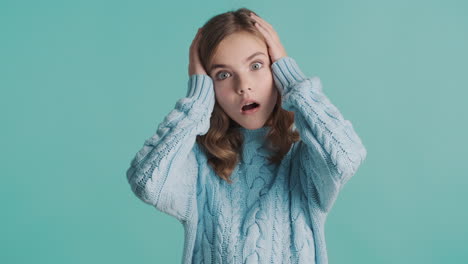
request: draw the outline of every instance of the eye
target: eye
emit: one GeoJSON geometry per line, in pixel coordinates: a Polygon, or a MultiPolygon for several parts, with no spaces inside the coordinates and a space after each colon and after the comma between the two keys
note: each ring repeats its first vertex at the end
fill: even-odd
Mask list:
{"type": "Polygon", "coordinates": [[[229,77],[230,73],[222,71],[222,72],[217,73],[216,77],[217,77],[218,80],[222,80],[226,78],[221,77],[224,76],[229,77]],[[228,76],[225,75],[229,75],[229,76],[228,76]]]}
{"type": "Polygon", "coordinates": [[[255,62],[251,65],[254,66],[251,68],[256,69],[260,69],[263,65],[263,63],[261,62],[255,62]]]}

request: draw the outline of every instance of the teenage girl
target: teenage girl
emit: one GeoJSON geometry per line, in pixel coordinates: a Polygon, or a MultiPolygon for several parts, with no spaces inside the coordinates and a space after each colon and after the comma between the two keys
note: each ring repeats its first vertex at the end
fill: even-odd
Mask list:
{"type": "Polygon", "coordinates": [[[199,29],[190,47],[188,89],[185,97],[177,101],[175,107],[159,125],[156,133],[146,141],[132,161],[126,175],[133,191],[141,200],[178,219],[184,225],[185,237],[182,263],[328,263],[324,230],[325,220],[343,186],[355,173],[366,156],[367,152],[350,121],[346,120],[325,95],[319,77],[305,77],[294,59],[288,56],[275,30],[270,24],[247,8],[216,15],[199,29]]]}

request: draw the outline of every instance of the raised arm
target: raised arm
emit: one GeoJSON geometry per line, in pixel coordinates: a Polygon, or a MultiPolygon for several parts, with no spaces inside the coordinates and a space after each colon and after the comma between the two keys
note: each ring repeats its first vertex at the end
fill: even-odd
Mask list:
{"type": "Polygon", "coordinates": [[[330,101],[323,92],[321,82],[318,77],[307,78],[302,72],[293,58],[286,56],[272,63],[272,69],[275,82],[282,96],[282,108],[295,113],[295,125],[302,138],[297,147],[297,160],[300,170],[299,176],[303,189],[307,198],[317,204],[323,212],[329,212],[335,201],[341,188],[356,172],[362,161],[366,158],[367,152],[361,140],[354,130],[350,121],[344,119],[341,113],[330,101]]]}
{"type": "Polygon", "coordinates": [[[145,141],[143,146],[133,159],[126,173],[127,179],[133,192],[143,201],[154,206],[159,210],[175,217],[180,221],[185,221],[189,218],[196,203],[196,185],[198,173],[198,167],[196,156],[198,149],[195,144],[196,136],[206,134],[210,125],[210,118],[215,102],[212,78],[204,74],[194,74],[189,77],[187,93],[185,97],[177,101],[175,107],[158,126],[156,133],[145,141]]]}

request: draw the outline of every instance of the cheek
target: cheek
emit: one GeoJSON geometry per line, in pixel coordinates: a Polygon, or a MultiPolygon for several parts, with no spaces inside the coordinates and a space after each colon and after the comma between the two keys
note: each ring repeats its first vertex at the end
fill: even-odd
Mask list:
{"type": "Polygon", "coordinates": [[[230,96],[226,89],[215,89],[215,97],[218,104],[226,111],[226,107],[228,107],[230,103],[230,96]]]}
{"type": "Polygon", "coordinates": [[[279,93],[276,87],[274,85],[273,88],[273,93],[272,98],[273,98],[272,100],[273,104],[279,103],[276,101],[278,101],[278,97],[279,97],[278,93],[279,93]]]}
{"type": "Polygon", "coordinates": [[[277,102],[279,94],[278,96],[279,91],[276,87],[276,86],[272,80],[267,83],[264,84],[265,89],[265,93],[264,93],[269,99],[268,98],[269,103],[275,105],[277,102]]]}
{"type": "Polygon", "coordinates": [[[274,84],[273,76],[272,76],[271,72],[264,71],[263,73],[258,75],[257,80],[255,81],[258,85],[258,87],[261,87],[261,90],[264,95],[269,94],[273,94],[274,90],[276,87],[274,84]]]}
{"type": "Polygon", "coordinates": [[[221,90],[219,87],[215,87],[214,89],[216,100],[219,102],[223,98],[225,97],[225,93],[222,88],[221,90]]]}
{"type": "Polygon", "coordinates": [[[256,75],[257,79],[257,83],[260,83],[264,85],[268,85],[272,83],[273,81],[273,76],[271,71],[267,69],[268,70],[261,71],[261,73],[256,75]]]}

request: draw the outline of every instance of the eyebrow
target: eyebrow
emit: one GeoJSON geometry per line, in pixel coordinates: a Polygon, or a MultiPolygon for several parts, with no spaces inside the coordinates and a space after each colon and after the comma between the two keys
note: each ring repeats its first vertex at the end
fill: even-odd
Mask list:
{"type": "MultiPolygon", "coordinates": [[[[259,52],[256,52],[251,55],[244,60],[244,63],[248,62],[250,60],[255,57],[259,55],[263,55],[267,56],[262,52],[258,51],[259,52]]],[[[210,70],[211,73],[214,69],[219,68],[228,67],[228,65],[224,64],[213,64],[210,70]]]]}

